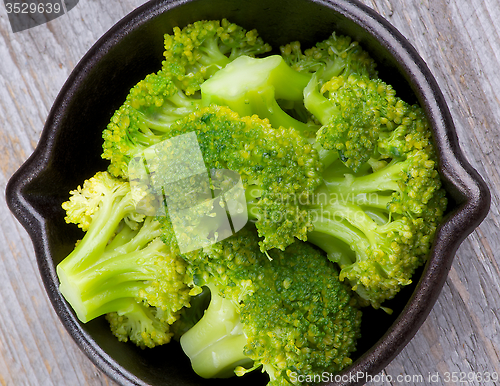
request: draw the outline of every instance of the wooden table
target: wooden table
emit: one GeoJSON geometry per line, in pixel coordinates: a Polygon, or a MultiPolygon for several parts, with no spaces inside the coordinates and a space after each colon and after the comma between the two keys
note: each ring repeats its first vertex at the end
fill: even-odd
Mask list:
{"type": "MultiPolygon", "coordinates": [[[[463,150],[472,164],[486,180],[492,192],[491,212],[483,223],[460,247],[442,293],[426,322],[406,348],[380,375],[392,375],[393,383],[376,378],[368,385],[494,385],[486,382],[453,382],[452,375],[500,372],[500,235],[499,219],[500,179],[498,168],[500,153],[500,2],[496,0],[362,0],[388,20],[406,36],[428,64],[443,91],[454,119],[463,150]]],[[[8,179],[30,154],[36,145],[49,110],[65,80],[83,55],[114,23],[145,1],[141,0],[81,0],[77,6],[66,15],[40,26],[13,34],[10,28],[5,7],[0,5],[0,182],[2,197],[8,179]]],[[[3,199],[0,203],[2,218],[0,229],[0,385],[97,385],[113,383],[91,364],[69,336],[50,305],[40,279],[31,242],[27,234],[10,213],[3,199]]]]}

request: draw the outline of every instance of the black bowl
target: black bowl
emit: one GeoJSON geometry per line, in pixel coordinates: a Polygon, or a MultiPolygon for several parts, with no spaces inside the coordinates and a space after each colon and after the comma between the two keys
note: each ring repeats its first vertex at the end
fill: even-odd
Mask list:
{"type": "MultiPolygon", "coordinates": [[[[416,275],[413,285],[401,292],[389,305],[395,310],[391,316],[379,311],[365,311],[363,334],[354,364],[332,380],[331,385],[352,385],[365,383],[365,378],[359,374],[376,375],[401,351],[424,321],[433,306],[444,283],[455,253],[460,244],[485,217],[489,209],[490,196],[485,183],[465,159],[460,149],[450,114],[438,85],[424,62],[405,38],[381,17],[366,7],[352,0],[194,0],[150,1],[128,15],[100,39],[75,68],[54,104],[46,123],[38,146],[32,155],[10,180],[7,189],[8,205],[32,238],[41,274],[51,301],[62,322],[81,348],[95,364],[115,381],[125,385],[232,385],[236,380],[202,380],[191,371],[189,362],[175,343],[150,350],[141,350],[132,345],[118,342],[111,334],[106,321],[101,318],[84,325],[79,322],[59,292],[55,266],[70,252],[81,233],[64,222],[61,204],[68,196],[69,191],[99,170],[106,170],[107,164],[101,158],[101,132],[132,86],[146,75],[159,69],[162,58],[164,33],[197,20],[226,18],[248,29],[257,28],[261,36],[275,48],[294,40],[300,40],[305,48],[329,36],[332,31],[352,36],[378,61],[380,76],[395,87],[399,96],[410,102],[419,102],[424,108],[430,121],[439,155],[439,169],[450,198],[449,212],[436,237],[428,263],[416,275]]],[[[267,379],[258,372],[237,380],[240,385],[264,385],[267,379]]]]}

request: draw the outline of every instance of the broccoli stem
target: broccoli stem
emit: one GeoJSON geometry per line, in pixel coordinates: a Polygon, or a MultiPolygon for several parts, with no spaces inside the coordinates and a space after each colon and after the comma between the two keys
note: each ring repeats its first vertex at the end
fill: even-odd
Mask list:
{"type": "Polygon", "coordinates": [[[147,262],[153,259],[156,252],[166,247],[160,239],[153,241],[148,247],[142,248],[155,237],[160,236],[160,224],[151,217],[146,218],[143,225],[139,231],[133,231],[126,225],[115,235],[122,221],[136,207],[129,192],[123,195],[117,192],[111,197],[102,201],[98,214],[93,220],[86,234],[76,247],[56,268],[60,283],[60,291],[72,306],[77,314],[78,318],[84,323],[100,315],[117,310],[122,304],[120,299],[128,297],[137,297],[138,292],[146,285],[139,281],[151,279],[147,264],[141,269],[141,262],[147,262]]]}
{"type": "Polygon", "coordinates": [[[58,265],[58,272],[60,283],[60,290],[74,309],[79,319],[84,323],[104,314],[119,310],[125,298],[135,298],[143,290],[149,286],[147,281],[156,279],[154,266],[160,250],[166,247],[160,239],[155,239],[146,247],[140,250],[136,250],[123,254],[116,251],[100,254],[95,251],[91,256],[94,262],[78,268],[68,270],[58,265]]]}
{"type": "Polygon", "coordinates": [[[346,243],[341,240],[336,238],[330,234],[325,233],[320,230],[315,230],[308,233],[308,241],[313,244],[322,249],[326,253],[329,260],[333,262],[337,262],[341,266],[347,266],[354,263],[357,260],[353,252],[346,243]]]}
{"type": "Polygon", "coordinates": [[[329,166],[339,159],[339,154],[337,150],[329,150],[325,149],[314,139],[310,139],[314,148],[317,152],[324,169],[328,168],[329,166]]]}
{"type": "Polygon", "coordinates": [[[107,251],[111,251],[121,247],[128,243],[137,235],[138,231],[133,229],[128,226],[122,226],[122,229],[115,235],[111,241],[109,241],[105,249],[107,251]]]}
{"type": "Polygon", "coordinates": [[[204,105],[214,104],[227,106],[242,116],[250,116],[256,113],[261,119],[268,118],[273,128],[282,126],[286,128],[293,127],[301,131],[310,130],[307,125],[293,118],[282,110],[276,100],[301,101],[303,96],[303,90],[309,81],[310,75],[300,73],[291,69],[278,54],[261,59],[257,59],[246,56],[240,56],[234,60],[208,80],[201,85],[202,97],[204,105]]]}
{"type": "Polygon", "coordinates": [[[333,220],[326,217],[319,216],[313,218],[312,222],[314,230],[308,233],[308,241],[316,245],[327,252],[332,259],[336,256],[342,260],[332,260],[339,262],[342,269],[345,265],[353,264],[356,260],[361,261],[369,259],[366,252],[369,248],[370,244],[365,235],[358,229],[350,224],[345,220],[333,220]],[[337,247],[339,241],[350,247],[356,256],[353,260],[352,253],[343,255],[338,253],[337,247]]]}
{"type": "Polygon", "coordinates": [[[397,192],[401,191],[398,181],[401,180],[401,174],[406,169],[409,164],[409,161],[394,160],[386,166],[372,173],[362,176],[358,176],[351,178],[340,177],[336,176],[332,178],[325,178],[325,183],[329,191],[336,194],[343,194],[347,195],[377,192],[397,192]]]}
{"type": "Polygon", "coordinates": [[[156,220],[156,218],[152,216],[146,216],[138,232],[125,225],[122,230],[118,232],[110,243],[106,247],[106,253],[111,256],[113,255],[129,253],[144,247],[147,244],[158,237],[162,236],[162,231],[160,222],[156,220]]]}
{"type": "Polygon", "coordinates": [[[85,236],[72,252],[57,266],[57,270],[70,275],[74,272],[83,270],[95,263],[100,257],[106,247],[109,240],[111,240],[119,224],[122,220],[130,211],[136,209],[131,197],[127,194],[125,197],[117,195],[110,199],[104,199],[99,210],[99,214],[92,222],[85,236]]]}
{"type": "Polygon", "coordinates": [[[315,73],[306,86],[303,92],[304,104],[307,110],[317,118],[322,125],[328,124],[334,116],[338,116],[340,113],[339,109],[327,98],[323,94],[318,91],[319,81],[320,74],[315,73]]]}
{"type": "Polygon", "coordinates": [[[201,100],[186,96],[179,88],[175,93],[164,101],[162,106],[152,106],[145,110],[139,112],[142,119],[146,126],[145,128],[149,128],[158,133],[155,135],[160,135],[164,133],[168,133],[170,127],[174,122],[196,110],[196,108],[200,106],[201,100]]]}
{"type": "Polygon", "coordinates": [[[199,50],[206,54],[201,56],[197,60],[197,62],[205,66],[215,66],[217,70],[219,70],[227,65],[231,61],[221,50],[218,41],[214,36],[210,38],[205,40],[204,45],[200,46],[199,50]]]}
{"type": "Polygon", "coordinates": [[[297,129],[300,133],[305,133],[309,131],[310,127],[304,123],[294,118],[285,112],[278,103],[276,99],[274,90],[270,88],[269,89],[249,92],[246,96],[245,100],[246,104],[245,106],[248,110],[245,115],[257,114],[261,119],[268,119],[271,126],[278,128],[280,127],[297,129]]]}
{"type": "Polygon", "coordinates": [[[253,361],[244,354],[244,350],[247,340],[242,330],[242,326],[237,306],[230,300],[223,298],[214,284],[208,283],[211,294],[211,300],[203,318],[181,337],[180,342],[182,349],[190,359],[194,371],[203,378],[225,378],[234,376],[234,371],[237,366],[247,367],[252,365],[253,361]]]}

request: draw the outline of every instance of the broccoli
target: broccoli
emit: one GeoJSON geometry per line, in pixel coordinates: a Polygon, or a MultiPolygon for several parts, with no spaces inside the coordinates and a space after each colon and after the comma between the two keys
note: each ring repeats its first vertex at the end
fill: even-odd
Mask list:
{"type": "Polygon", "coordinates": [[[133,87],[122,106],[116,110],[103,134],[103,158],[111,161],[108,171],[114,176],[128,178],[128,165],[132,158],[141,153],[144,149],[164,140],[171,124],[178,119],[196,110],[201,102],[197,93],[202,83],[217,71],[236,58],[242,55],[257,55],[270,51],[270,46],[264,43],[255,30],[247,31],[241,27],[224,19],[220,21],[200,21],[189,25],[182,29],[174,28],[173,35],[164,34],[165,49],[162,70],[147,76],[133,87]]]}
{"type": "Polygon", "coordinates": [[[108,170],[112,175],[117,177],[128,178],[128,165],[131,160],[147,148],[165,139],[173,122],[195,110],[200,104],[200,100],[194,97],[188,97],[176,86],[170,75],[161,70],[156,73],[150,74],[134,86],[131,90],[122,106],[116,110],[102,135],[104,140],[102,158],[110,160],[108,170]]]}
{"type": "MultiPolygon", "coordinates": [[[[200,109],[171,125],[169,134],[173,137],[192,132],[196,133],[199,145],[208,169],[227,169],[238,172],[245,188],[248,212],[248,217],[255,222],[260,234],[265,238],[259,242],[264,251],[273,248],[283,249],[297,238],[304,239],[311,227],[307,220],[306,212],[301,210],[294,203],[294,197],[301,197],[305,202],[320,184],[319,172],[320,164],[312,146],[298,133],[292,129],[276,128],[272,127],[267,120],[261,119],[255,115],[242,117],[227,107],[215,105],[200,109]],[[301,216],[305,221],[300,221],[301,216]]],[[[155,172],[155,178],[160,179],[162,175],[172,173],[169,169],[155,172]]],[[[156,156],[160,159],[166,154],[161,152],[156,156]]]]}
{"type": "Polygon", "coordinates": [[[201,134],[199,139],[204,157],[210,167],[236,170],[243,176],[249,214],[263,239],[259,242],[263,252],[275,248],[284,249],[296,239],[312,241],[329,251],[334,243],[343,253],[329,253],[332,260],[341,263],[341,279],[347,278],[364,300],[379,308],[384,300],[394,297],[401,287],[408,284],[415,269],[423,263],[437,225],[442,217],[446,203],[435,164],[435,155],[428,125],[421,107],[409,105],[396,96],[394,89],[368,71],[348,69],[326,81],[324,64],[313,73],[293,71],[280,55],[272,55],[265,58],[253,58],[243,55],[233,60],[201,85],[201,101],[204,108],[173,124],[169,135],[177,135],[191,130],[201,134]],[[265,125],[260,123],[250,131],[254,137],[239,137],[232,132],[249,132],[232,125],[232,119],[267,123],[265,141],[255,141],[265,125]],[[285,109],[291,104],[302,104],[311,116],[307,122],[296,118],[285,109]],[[265,145],[261,151],[267,158],[250,157],[248,151],[233,150],[249,146],[265,145]],[[288,151],[284,150],[282,138],[292,145],[288,151]],[[290,157],[284,160],[280,153],[279,148],[290,157]]]}
{"type": "Polygon", "coordinates": [[[306,243],[297,241],[284,251],[276,250],[270,251],[271,261],[260,250],[257,243],[258,237],[254,228],[248,226],[233,236],[210,247],[190,253],[185,257],[191,264],[196,284],[208,287],[212,296],[209,305],[202,319],[180,338],[181,346],[190,359],[194,370],[201,376],[207,378],[241,375],[259,368],[266,372],[270,379],[269,385],[280,385],[291,384],[292,376],[320,374],[324,371],[338,372],[352,362],[350,355],[354,352],[360,332],[361,313],[349,289],[338,278],[338,271],[323,253],[306,243]]]}
{"type": "MultiPolygon", "coordinates": [[[[397,114],[383,120],[384,126],[371,146],[370,158],[353,169],[351,163],[343,161],[342,157],[323,171],[323,184],[316,192],[315,202],[310,207],[314,230],[308,234],[308,239],[328,252],[331,260],[338,262],[341,268],[340,278],[347,278],[363,299],[378,308],[384,300],[393,298],[401,287],[410,283],[414,270],[424,263],[436,230],[443,216],[447,202],[436,167],[436,157],[429,128],[422,109],[417,106],[411,106],[398,99],[393,105],[397,114]]],[[[351,148],[352,154],[357,159],[363,159],[368,150],[360,146],[351,148]]],[[[391,111],[385,105],[382,110],[391,111]]]]}
{"type": "MultiPolygon", "coordinates": [[[[321,168],[314,170],[315,182],[318,174],[323,181],[312,196],[288,196],[279,188],[275,190],[295,216],[295,221],[289,215],[286,220],[307,225],[299,239],[312,241],[329,252],[333,247],[343,252],[330,253],[331,260],[341,263],[341,279],[347,278],[364,300],[379,308],[384,300],[394,297],[401,287],[408,284],[415,269],[423,263],[437,226],[442,217],[446,203],[435,164],[436,160],[429,128],[421,107],[409,105],[396,96],[394,89],[378,78],[371,78],[365,72],[334,76],[326,82],[323,65],[312,75],[292,71],[281,57],[275,56],[259,59],[242,56],[230,63],[201,86],[203,104],[213,103],[227,106],[243,115],[255,114],[309,144],[310,155],[319,159],[321,168]],[[313,124],[299,121],[282,109],[278,101],[299,102],[302,97],[305,108],[319,124],[316,128],[315,138],[310,138],[307,131],[314,128],[313,124]]],[[[284,232],[276,233],[264,219],[271,219],[271,225],[277,213],[275,205],[272,212],[259,213],[256,224],[261,236],[266,236],[261,243],[262,251],[278,245],[283,249],[293,241],[293,234],[284,232]]],[[[251,214],[255,204],[251,200],[248,204],[251,214]]],[[[254,193],[250,185],[248,193],[254,193]]]]}
{"type": "Polygon", "coordinates": [[[322,79],[328,80],[334,77],[341,75],[347,77],[351,74],[355,73],[373,78],[377,77],[376,63],[364,49],[360,46],[358,42],[354,41],[348,36],[340,35],[334,32],[326,39],[318,43],[313,47],[302,51],[301,44],[297,41],[284,45],[280,47],[281,55],[289,66],[293,69],[299,72],[313,74],[322,71],[322,79]]]}
{"type": "MultiPolygon", "coordinates": [[[[259,368],[269,375],[271,385],[293,385],[297,376],[339,372],[350,364],[360,332],[361,306],[387,309],[384,302],[395,296],[425,261],[447,205],[446,193],[441,184],[432,134],[423,109],[399,99],[393,87],[378,77],[374,60],[351,38],[335,34],[304,51],[297,41],[281,47],[281,55],[270,54],[271,48],[255,32],[226,21],[200,21],[166,34],[163,67],[135,85],[103,131],[103,158],[111,161],[107,172],[99,172],[75,190],[63,205],[67,222],[77,224],[85,233],[72,252],[57,266],[61,292],[84,323],[105,314],[113,333],[121,342],[131,341],[143,349],[178,339],[197,373],[206,378],[241,375],[259,368]],[[237,225],[226,196],[218,201],[236,182],[243,185],[247,215],[253,224],[237,225]],[[229,217],[216,216],[219,210],[231,212],[229,217]],[[182,241],[198,248],[181,249],[182,241]],[[227,219],[231,229],[220,227],[227,219]]],[[[245,212],[238,200],[238,215],[245,212]]]]}
{"type": "Polygon", "coordinates": [[[111,331],[117,338],[121,342],[131,341],[142,349],[146,348],[150,348],[169,343],[174,334],[171,330],[172,326],[163,320],[162,320],[158,309],[141,302],[139,302],[132,298],[126,298],[117,311],[110,312],[104,316],[109,323],[111,331]]]}
{"type": "Polygon", "coordinates": [[[111,317],[113,329],[121,338],[126,334],[140,346],[167,343],[168,327],[178,319],[180,310],[185,307],[189,307],[191,292],[190,284],[192,280],[187,273],[185,261],[160,239],[164,226],[152,216],[145,216],[137,212],[129,183],[113,177],[108,172],[99,172],[85,182],[83,186],[71,192],[70,200],[62,204],[67,213],[66,221],[85,225],[86,232],[73,251],[56,266],[60,284],[60,291],[75,311],[79,319],[85,323],[99,316],[110,313],[117,313],[111,317]],[[124,322],[122,327],[117,326],[117,317],[124,322]]]}
{"type": "Polygon", "coordinates": [[[214,20],[208,20],[198,21],[183,28],[175,27],[173,31],[173,35],[165,34],[164,39],[165,49],[164,54],[163,69],[174,78],[179,86],[188,96],[198,92],[201,84],[216,72],[241,55],[252,56],[263,54],[270,51],[271,47],[260,38],[256,30],[247,31],[242,27],[223,19],[222,21],[214,20]]]}
{"type": "Polygon", "coordinates": [[[356,74],[352,74],[348,77],[341,76],[333,77],[318,89],[320,73],[316,73],[304,90],[304,105],[319,121],[322,125],[316,134],[316,139],[322,148],[329,150],[337,150],[342,161],[355,172],[371,157],[377,143],[379,134],[397,118],[398,101],[392,88],[379,79],[372,79],[356,74]]]}
{"type": "MultiPolygon", "coordinates": [[[[342,76],[346,78],[350,75],[354,73],[373,78],[377,77],[376,63],[365,50],[362,49],[358,42],[354,41],[348,36],[340,35],[333,32],[332,35],[325,40],[317,43],[315,46],[302,51],[300,42],[295,41],[280,47],[281,55],[287,64],[295,71],[312,76],[314,75],[319,87],[332,78],[338,76],[342,76]]],[[[298,117],[305,122],[317,123],[317,121],[310,111],[301,104],[295,103],[292,107],[287,109],[288,113],[298,117]]]]}

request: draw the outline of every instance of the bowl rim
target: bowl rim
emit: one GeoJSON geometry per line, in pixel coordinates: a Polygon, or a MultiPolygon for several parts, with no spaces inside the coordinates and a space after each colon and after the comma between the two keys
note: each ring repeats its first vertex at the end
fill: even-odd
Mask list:
{"type": "MultiPolygon", "coordinates": [[[[356,0],[311,0],[322,6],[326,6],[364,29],[373,37],[391,54],[401,67],[400,71],[412,89],[431,122],[439,155],[440,169],[443,178],[458,199],[459,204],[438,230],[433,248],[416,289],[404,309],[382,338],[328,385],[353,385],[362,384],[364,380],[353,378],[352,374],[374,375],[379,373],[409,342],[430,312],[444,284],[456,251],[461,243],[481,222],[489,212],[490,194],[487,186],[482,178],[466,159],[460,148],[453,121],[444,97],[434,77],[424,61],[407,39],[382,16],[356,0]]],[[[143,381],[123,368],[100,347],[79,325],[73,313],[58,291],[56,271],[50,256],[46,221],[29,202],[24,195],[25,188],[48,167],[54,140],[53,132],[57,130],[62,114],[73,92],[85,79],[85,75],[92,65],[105,56],[115,43],[160,14],[190,1],[182,0],[161,0],[145,3],[124,17],[106,32],[83,57],[71,73],[55,101],[49,114],[38,144],[31,156],[13,175],[7,184],[6,197],[9,208],[26,230],[31,238],[43,282],[52,304],[65,327],[80,348],[94,364],[114,381],[123,385],[148,385],[143,381]]]]}

